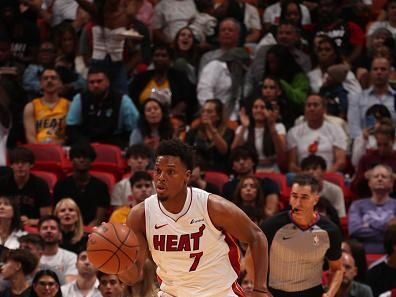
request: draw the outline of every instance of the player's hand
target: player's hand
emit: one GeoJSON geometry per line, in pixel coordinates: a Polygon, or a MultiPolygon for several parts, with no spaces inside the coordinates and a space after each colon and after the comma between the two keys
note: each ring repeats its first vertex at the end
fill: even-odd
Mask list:
{"type": "Polygon", "coordinates": [[[121,281],[127,285],[133,285],[143,279],[143,269],[139,269],[138,265],[134,264],[133,264],[131,268],[118,274],[117,275],[121,281]]]}

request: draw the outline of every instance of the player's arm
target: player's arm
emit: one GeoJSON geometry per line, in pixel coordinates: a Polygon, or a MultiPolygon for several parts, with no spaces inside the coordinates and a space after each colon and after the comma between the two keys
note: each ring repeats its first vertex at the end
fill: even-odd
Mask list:
{"type": "Polygon", "coordinates": [[[23,120],[25,131],[26,138],[28,143],[37,143],[36,136],[36,127],[34,117],[34,109],[33,104],[30,102],[25,106],[23,116],[23,120]]]}
{"type": "Polygon", "coordinates": [[[338,291],[342,282],[343,278],[343,274],[344,272],[342,266],[341,258],[333,261],[329,260],[330,276],[330,280],[327,292],[323,294],[323,297],[334,297],[338,291]]]}
{"type": "Polygon", "coordinates": [[[248,244],[251,252],[255,274],[254,280],[255,296],[267,296],[266,293],[260,293],[260,291],[264,292],[267,291],[268,252],[268,243],[266,237],[259,227],[251,221],[245,213],[234,204],[221,197],[214,195],[210,195],[208,201],[208,212],[213,223],[217,228],[226,232],[239,240],[248,244]]]}
{"type": "Polygon", "coordinates": [[[147,255],[147,245],[145,227],[145,213],[144,202],[142,202],[137,205],[133,207],[129,213],[126,224],[135,234],[137,236],[139,244],[139,248],[138,257],[136,263],[128,270],[119,274],[118,275],[121,281],[128,285],[132,285],[141,280],[143,276],[143,268],[147,255]]]}

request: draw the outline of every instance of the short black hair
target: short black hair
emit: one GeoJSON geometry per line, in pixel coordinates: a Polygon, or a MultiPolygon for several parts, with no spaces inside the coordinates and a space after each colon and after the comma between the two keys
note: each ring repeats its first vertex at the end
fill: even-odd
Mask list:
{"type": "Polygon", "coordinates": [[[105,75],[107,79],[111,79],[110,78],[108,71],[105,67],[99,66],[92,66],[88,69],[87,78],[89,75],[96,74],[103,74],[105,75]]]}
{"type": "Polygon", "coordinates": [[[171,59],[173,55],[173,49],[168,44],[164,43],[156,43],[152,48],[152,52],[154,56],[155,51],[160,50],[165,50],[171,59]]]}
{"type": "Polygon", "coordinates": [[[193,170],[194,166],[193,157],[193,150],[191,146],[177,139],[172,139],[166,140],[161,141],[157,149],[155,157],[156,158],[160,156],[170,156],[179,157],[181,161],[185,166],[189,170],[193,170]]]}
{"type": "Polygon", "coordinates": [[[241,159],[241,158],[244,159],[250,158],[253,162],[255,168],[258,163],[258,156],[257,152],[255,148],[250,148],[250,147],[246,145],[242,145],[233,149],[230,154],[230,158],[231,164],[235,161],[241,159]]]}
{"type": "Polygon", "coordinates": [[[38,261],[37,257],[30,252],[30,251],[22,249],[10,249],[6,254],[3,262],[8,262],[6,261],[11,260],[20,263],[22,268],[23,273],[25,276],[28,275],[33,272],[36,267],[38,263],[38,261]]]}
{"type": "Polygon", "coordinates": [[[43,69],[40,73],[40,79],[41,79],[45,71],[54,71],[58,76],[60,80],[61,78],[61,76],[58,70],[54,67],[47,67],[43,69]]]}
{"type": "Polygon", "coordinates": [[[44,222],[52,220],[56,222],[58,226],[58,229],[61,230],[60,228],[61,224],[59,218],[57,216],[53,215],[44,215],[46,216],[42,216],[39,220],[38,224],[38,228],[39,230],[41,226],[44,222]]]}
{"type": "Polygon", "coordinates": [[[384,248],[387,255],[389,256],[393,253],[396,252],[394,249],[394,247],[396,243],[396,224],[391,224],[393,225],[389,225],[385,231],[384,238],[384,248]]]}
{"type": "Polygon", "coordinates": [[[70,159],[72,159],[80,157],[85,157],[93,161],[96,159],[96,153],[93,147],[88,143],[84,143],[86,142],[82,143],[76,144],[71,147],[69,155],[70,155],[70,159]]]}
{"type": "Polygon", "coordinates": [[[147,158],[147,159],[151,159],[152,155],[152,152],[150,148],[143,144],[134,144],[127,148],[125,155],[125,158],[128,159],[133,156],[147,158]]]}
{"type": "Polygon", "coordinates": [[[17,147],[10,152],[9,155],[10,164],[13,164],[19,162],[25,162],[30,164],[33,165],[35,161],[35,157],[32,151],[27,148],[23,147],[17,147]]]}
{"type": "Polygon", "coordinates": [[[320,187],[319,181],[314,177],[311,174],[299,173],[294,177],[292,185],[293,184],[297,184],[301,186],[310,186],[313,193],[319,193],[320,187]]]}
{"type": "Polygon", "coordinates": [[[147,172],[145,171],[137,171],[131,176],[129,180],[130,182],[130,186],[133,187],[136,182],[143,180],[152,182],[153,180],[152,176],[147,172]]]}
{"type": "Polygon", "coordinates": [[[102,277],[107,276],[113,275],[117,276],[117,277],[119,281],[120,282],[121,282],[120,280],[116,274],[112,274],[101,272],[103,271],[98,270],[96,274],[96,276],[99,282],[100,282],[102,277]]]}
{"type": "Polygon", "coordinates": [[[371,115],[374,116],[376,120],[379,120],[385,118],[391,118],[391,114],[389,110],[385,105],[381,104],[375,104],[370,107],[367,110],[365,114],[366,118],[367,117],[371,115]]]}
{"type": "Polygon", "coordinates": [[[314,169],[318,167],[319,167],[324,171],[326,171],[327,167],[327,166],[326,162],[324,158],[320,156],[311,154],[303,159],[301,162],[301,169],[303,170],[314,169]]]}
{"type": "Polygon", "coordinates": [[[45,245],[43,240],[41,236],[38,234],[29,233],[27,234],[22,236],[18,238],[19,243],[30,243],[38,247],[43,250],[45,245]]]}

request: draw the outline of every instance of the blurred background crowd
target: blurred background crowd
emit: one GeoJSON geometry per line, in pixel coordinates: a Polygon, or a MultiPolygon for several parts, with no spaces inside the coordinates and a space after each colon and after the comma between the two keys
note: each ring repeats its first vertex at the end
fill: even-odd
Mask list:
{"type": "MultiPolygon", "coordinates": [[[[297,172],[311,173],[320,181],[321,189],[317,211],[338,225],[344,236],[343,250],[344,280],[338,296],[396,296],[396,206],[394,181],[396,166],[395,136],[396,108],[396,0],[60,0],[1,0],[0,5],[0,229],[1,265],[0,296],[154,296],[157,287],[154,265],[148,260],[141,282],[135,286],[126,286],[115,276],[97,272],[86,257],[87,234],[103,220],[124,223],[131,207],[153,194],[152,173],[155,149],[162,139],[178,138],[194,147],[196,163],[189,185],[223,196],[237,205],[257,224],[287,208],[291,182],[297,172]]],[[[242,270],[239,280],[248,296],[252,291],[252,279],[242,270]]],[[[242,257],[246,247],[240,243],[242,257]]]]}

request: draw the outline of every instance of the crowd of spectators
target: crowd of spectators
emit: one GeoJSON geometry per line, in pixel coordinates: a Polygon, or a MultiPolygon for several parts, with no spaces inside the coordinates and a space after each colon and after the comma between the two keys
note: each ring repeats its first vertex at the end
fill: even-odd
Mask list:
{"type": "MultiPolygon", "coordinates": [[[[87,258],[86,246],[89,230],[104,221],[124,223],[131,208],[156,192],[152,183],[153,153],[162,139],[178,138],[194,147],[196,162],[189,185],[218,194],[235,203],[257,224],[288,208],[288,189],[295,174],[301,172],[312,174],[320,182],[320,198],[316,211],[337,224],[344,234],[343,256],[344,280],[337,296],[396,296],[396,203],[395,199],[396,149],[396,0],[279,0],[1,0],[0,5],[0,248],[0,296],[107,296],[112,297],[153,296],[157,289],[154,264],[147,261],[141,282],[132,287],[124,285],[116,276],[97,272],[87,258]],[[70,165],[61,175],[57,171],[55,184],[48,183],[36,173],[37,154],[29,146],[54,145],[61,147],[70,165]],[[97,154],[93,142],[118,147],[126,164],[109,185],[92,170],[97,154]]],[[[252,277],[244,271],[239,280],[247,295],[252,294],[252,277]]]]}

